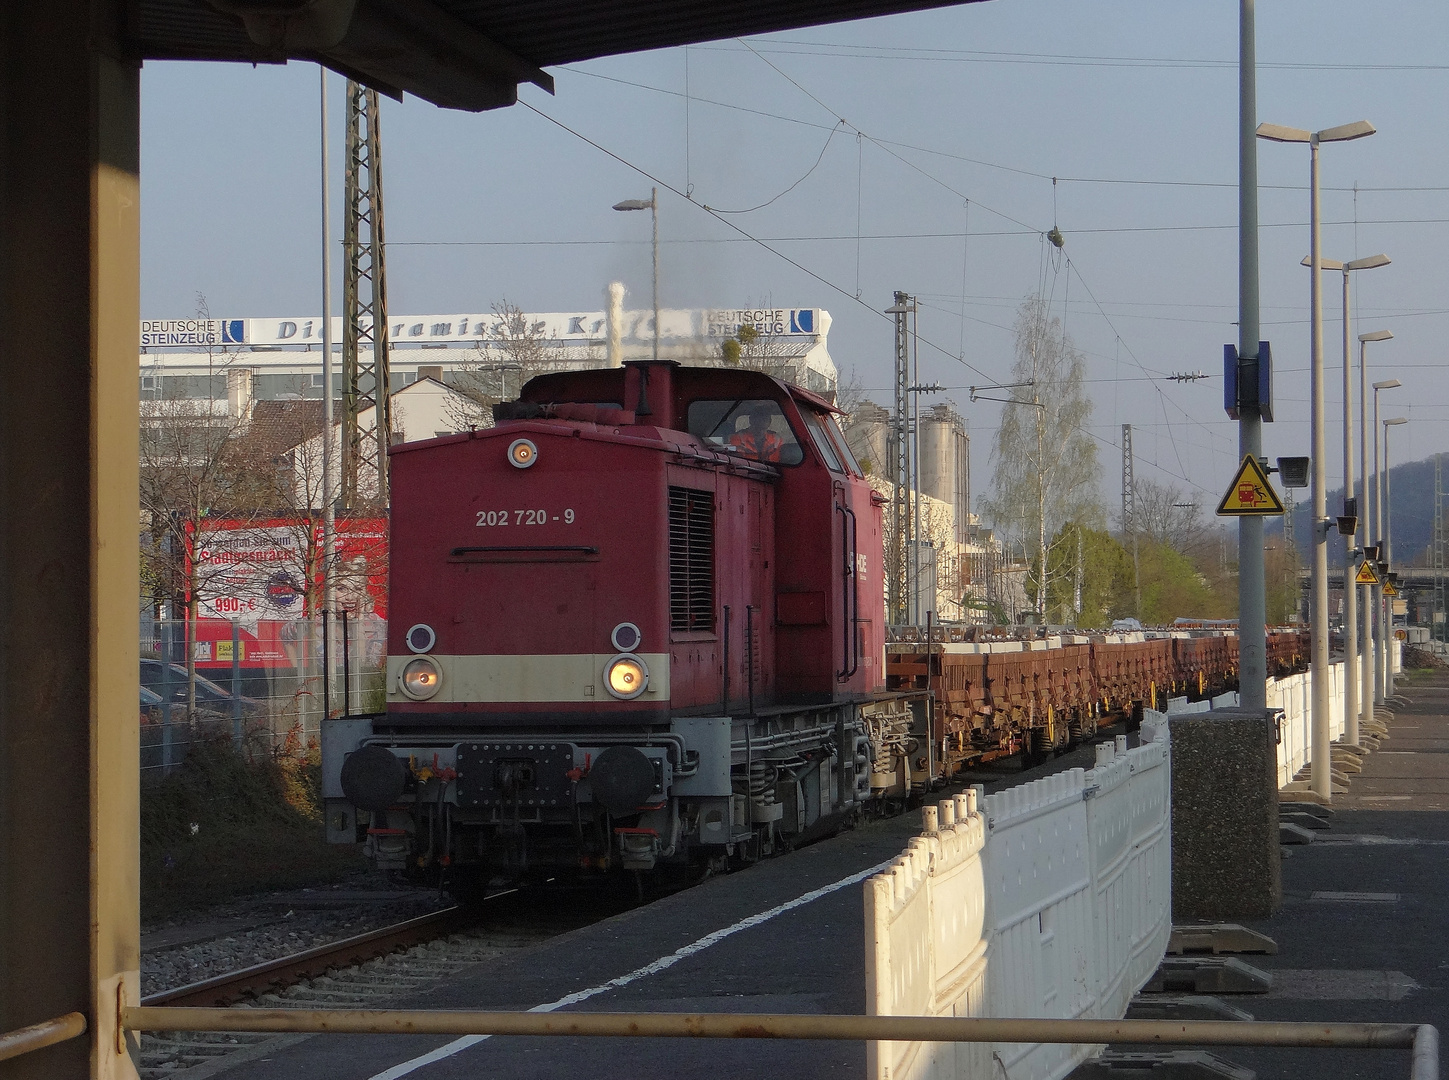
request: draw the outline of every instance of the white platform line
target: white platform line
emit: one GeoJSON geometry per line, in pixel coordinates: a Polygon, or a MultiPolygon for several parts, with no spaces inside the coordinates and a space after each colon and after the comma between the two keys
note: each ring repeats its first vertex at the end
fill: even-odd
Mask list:
{"type": "MultiPolygon", "coordinates": [[[[698,939],[650,963],[602,984],[569,994],[552,1002],[534,1007],[529,1012],[547,1013],[572,1005],[665,970],[735,934],[754,927],[889,868],[895,862],[893,858],[814,890],[762,912],[747,917],[698,939]]],[[[454,1040],[430,1052],[400,1063],[372,1076],[368,1080],[398,1080],[428,1065],[452,1056],[491,1037],[487,1035],[469,1035],[454,1040]]]]}

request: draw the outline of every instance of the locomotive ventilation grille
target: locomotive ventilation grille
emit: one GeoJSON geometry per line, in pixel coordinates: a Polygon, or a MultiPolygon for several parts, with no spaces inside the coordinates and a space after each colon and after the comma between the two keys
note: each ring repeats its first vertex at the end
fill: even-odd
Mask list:
{"type": "Polygon", "coordinates": [[[714,628],[713,577],[714,494],[710,492],[670,486],[669,501],[670,616],[672,630],[710,630],[714,628]]]}

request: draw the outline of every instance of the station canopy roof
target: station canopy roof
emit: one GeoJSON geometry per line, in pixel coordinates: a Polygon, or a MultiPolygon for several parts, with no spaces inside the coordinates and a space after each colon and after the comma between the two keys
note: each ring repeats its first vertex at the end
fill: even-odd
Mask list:
{"type": "Polygon", "coordinates": [[[479,111],[515,104],[518,85],[528,81],[552,93],[553,81],[544,68],[592,58],[946,6],[959,0],[529,0],[130,0],[125,35],[143,59],[195,60],[282,63],[290,59],[313,60],[392,97],[408,92],[446,108],[479,111]]]}

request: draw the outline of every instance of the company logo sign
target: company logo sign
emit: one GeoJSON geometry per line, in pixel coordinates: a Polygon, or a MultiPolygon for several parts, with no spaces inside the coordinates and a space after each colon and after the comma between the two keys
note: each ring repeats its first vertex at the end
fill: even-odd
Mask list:
{"type": "Polygon", "coordinates": [[[736,335],[742,327],[749,326],[762,336],[814,335],[818,324],[817,309],[755,309],[713,310],[706,312],[707,327],[706,335],[710,337],[731,337],[736,335]]]}
{"type": "MultiPolygon", "coordinates": [[[[141,323],[141,346],[157,348],[190,348],[214,346],[311,347],[323,339],[322,318],[313,317],[284,318],[146,320],[141,323]]],[[[660,336],[668,340],[735,337],[743,326],[752,327],[760,336],[822,336],[830,318],[820,308],[793,309],[663,310],[660,314],[660,336]]],[[[388,335],[394,344],[439,344],[482,345],[506,337],[504,323],[496,314],[462,314],[395,316],[389,320],[388,335]]],[[[544,341],[598,343],[608,334],[605,312],[524,314],[528,333],[544,341]]],[[[631,310],[623,312],[622,336],[626,341],[642,341],[653,337],[652,311],[631,310]]],[[[339,344],[343,341],[343,319],[336,315],[331,319],[332,341],[339,344]]],[[[372,336],[371,320],[365,320],[359,328],[365,338],[372,336]]]]}
{"type": "Polygon", "coordinates": [[[144,347],[181,347],[242,345],[248,343],[246,319],[177,319],[173,320],[141,320],[140,344],[144,347]]]}

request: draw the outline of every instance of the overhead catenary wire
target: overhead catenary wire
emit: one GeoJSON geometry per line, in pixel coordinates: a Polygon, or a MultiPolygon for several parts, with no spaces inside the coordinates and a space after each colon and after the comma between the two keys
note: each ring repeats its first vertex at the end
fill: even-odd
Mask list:
{"type": "MultiPolygon", "coordinates": [[[[841,295],[882,319],[888,319],[887,315],[846,289],[754,236],[726,216],[692,200],[686,200],[721,223],[832,291],[841,295]]],[[[683,199],[683,192],[644,168],[637,165],[528,102],[520,101],[520,105],[666,190],[683,199]]],[[[989,374],[960,357],[955,357],[947,350],[922,336],[922,342],[961,363],[984,378],[992,378],[989,374]]]]}
{"type": "MultiPolygon", "coordinates": [[[[1238,182],[1229,180],[1217,181],[1161,179],[1138,177],[1056,176],[1063,184],[1134,185],[1238,190],[1238,182]]],[[[873,142],[946,158],[991,169],[1043,180],[1054,179],[1051,174],[901,141],[875,136],[873,142]]],[[[832,125],[695,95],[691,100],[695,103],[746,113],[797,125],[829,130],[832,125]]],[[[567,72],[663,95],[682,96],[680,91],[605,74],[576,64],[561,66],[567,72]]],[[[1449,192],[1449,185],[1416,185],[1361,185],[1358,191],[1380,193],[1449,192]]],[[[1306,191],[1307,185],[1295,183],[1259,183],[1259,190],[1306,191]]],[[[1320,185],[1320,191],[1347,193],[1355,189],[1347,186],[1320,185]]]]}

